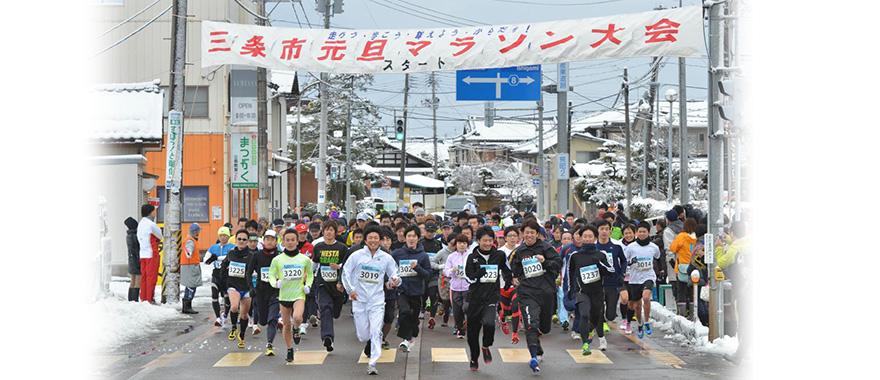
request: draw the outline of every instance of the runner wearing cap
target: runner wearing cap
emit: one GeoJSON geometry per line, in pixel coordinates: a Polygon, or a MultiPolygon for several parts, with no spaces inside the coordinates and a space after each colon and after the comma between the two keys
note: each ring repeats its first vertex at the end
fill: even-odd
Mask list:
{"type": "Polygon", "coordinates": [[[282,244],[281,238],[282,239],[281,235],[285,227],[285,222],[281,219],[275,219],[272,223],[272,229],[275,233],[277,236],[277,242],[276,247],[280,247],[282,244]]]}
{"type": "Polygon", "coordinates": [[[236,234],[236,247],[230,251],[222,263],[220,270],[222,276],[221,280],[226,284],[231,306],[230,320],[232,325],[228,340],[234,340],[237,332],[239,339],[238,348],[245,348],[244,336],[248,323],[248,312],[251,305],[250,292],[251,284],[247,282],[245,276],[246,268],[253,254],[248,246],[250,236],[246,230],[238,230],[236,234]],[[235,325],[238,321],[240,328],[235,325]]]}
{"type": "Polygon", "coordinates": [[[277,233],[273,230],[268,230],[263,237],[263,242],[264,248],[252,256],[251,260],[247,268],[246,279],[248,283],[252,282],[253,275],[257,274],[257,284],[255,288],[255,309],[258,310],[255,317],[257,319],[256,325],[267,329],[267,343],[266,356],[274,356],[273,343],[276,334],[277,326],[275,319],[279,313],[278,294],[278,290],[269,284],[269,268],[273,260],[279,253],[277,247],[277,233]]]}
{"type": "Polygon", "coordinates": [[[440,242],[444,245],[449,245],[449,236],[454,231],[455,223],[449,220],[446,220],[441,223],[441,232],[442,234],[440,238],[440,242]]]}
{"type": "Polygon", "coordinates": [[[212,245],[206,253],[205,264],[213,265],[212,280],[211,286],[212,292],[212,306],[214,310],[216,319],[213,325],[218,326],[225,325],[230,306],[228,296],[224,290],[224,296],[225,312],[221,315],[220,308],[219,297],[221,293],[220,289],[226,289],[221,279],[220,268],[222,263],[229,251],[233,249],[235,245],[230,243],[230,230],[226,227],[222,227],[217,231],[219,243],[212,245]]]}
{"type": "Polygon", "coordinates": [[[181,312],[187,314],[198,314],[198,312],[192,309],[192,301],[196,292],[196,288],[202,284],[198,239],[201,229],[198,223],[194,223],[190,226],[188,236],[184,240],[182,246],[180,260],[180,284],[186,288],[182,300],[182,307],[181,312]]]}

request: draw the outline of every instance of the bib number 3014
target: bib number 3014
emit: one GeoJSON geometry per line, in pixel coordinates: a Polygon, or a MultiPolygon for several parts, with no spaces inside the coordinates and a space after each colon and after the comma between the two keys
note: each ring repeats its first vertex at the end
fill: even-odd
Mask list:
{"type": "Polygon", "coordinates": [[[640,271],[653,270],[653,259],[650,257],[639,257],[637,263],[637,267],[636,269],[640,271]]]}

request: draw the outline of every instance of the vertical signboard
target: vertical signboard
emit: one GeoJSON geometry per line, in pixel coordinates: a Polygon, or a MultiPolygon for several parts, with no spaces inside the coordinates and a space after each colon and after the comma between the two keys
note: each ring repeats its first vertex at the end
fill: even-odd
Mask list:
{"type": "Polygon", "coordinates": [[[230,180],[232,188],[258,188],[258,155],[257,143],[258,137],[256,133],[230,133],[230,151],[232,167],[230,173],[231,177],[230,180]]]}
{"type": "Polygon", "coordinates": [[[569,179],[569,169],[570,165],[569,162],[569,153],[559,153],[558,156],[557,179],[561,180],[565,180],[569,179]]]}
{"type": "Polygon", "coordinates": [[[557,91],[560,92],[567,92],[569,87],[569,79],[568,81],[569,76],[568,63],[558,63],[558,79],[557,84],[558,82],[557,91]]]}
{"type": "Polygon", "coordinates": [[[232,69],[230,75],[229,89],[230,103],[230,124],[239,126],[248,125],[257,125],[257,71],[253,69],[232,69]]]}
{"type": "Polygon", "coordinates": [[[169,123],[169,128],[167,136],[166,153],[166,187],[170,190],[175,191],[179,190],[181,186],[182,164],[182,126],[183,114],[181,111],[171,110],[168,117],[169,123]]]}

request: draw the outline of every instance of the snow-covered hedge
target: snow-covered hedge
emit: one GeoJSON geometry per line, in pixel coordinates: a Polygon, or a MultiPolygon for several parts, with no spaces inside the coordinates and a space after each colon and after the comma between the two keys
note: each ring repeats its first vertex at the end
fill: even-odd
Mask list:
{"type": "Polygon", "coordinates": [[[735,337],[725,336],[709,342],[708,337],[709,329],[698,322],[696,323],[674,313],[667,309],[657,302],[652,302],[651,309],[651,316],[654,331],[661,330],[670,333],[663,337],[680,343],[683,346],[692,346],[698,351],[717,355],[732,354],[735,352],[738,346],[738,339],[735,337]]]}

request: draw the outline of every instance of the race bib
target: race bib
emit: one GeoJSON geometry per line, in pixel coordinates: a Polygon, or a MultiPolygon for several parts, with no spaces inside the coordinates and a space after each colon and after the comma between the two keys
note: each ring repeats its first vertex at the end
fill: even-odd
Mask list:
{"type": "Polygon", "coordinates": [[[466,274],[465,276],[465,271],[463,266],[460,266],[458,271],[456,271],[455,276],[460,279],[467,279],[466,274]]]}
{"type": "Polygon", "coordinates": [[[588,265],[590,266],[580,267],[580,275],[582,283],[589,284],[600,280],[599,271],[597,265],[588,265]]]}
{"type": "Polygon", "coordinates": [[[320,272],[321,276],[325,282],[336,282],[338,279],[338,270],[333,269],[329,266],[320,266],[320,272]]]}
{"type": "Polygon", "coordinates": [[[436,252],[432,253],[433,252],[427,252],[427,254],[429,258],[429,259],[433,259],[437,254],[436,252]]]}
{"type": "Polygon", "coordinates": [[[260,271],[260,280],[264,282],[269,283],[269,267],[262,267],[260,271]]]}
{"type": "Polygon", "coordinates": [[[613,253],[603,251],[603,252],[606,256],[609,266],[614,267],[613,254],[613,253]]]}
{"type": "Polygon", "coordinates": [[[244,278],[245,270],[247,264],[239,262],[234,262],[230,261],[228,269],[228,276],[238,278],[244,278]]]}
{"type": "Polygon", "coordinates": [[[481,265],[482,268],[486,268],[486,274],[480,278],[480,283],[496,283],[498,279],[498,265],[481,265]]]}
{"type": "Polygon", "coordinates": [[[412,277],[417,276],[417,272],[411,267],[411,263],[417,260],[400,260],[399,265],[399,277],[412,277]]]}
{"type": "Polygon", "coordinates": [[[642,271],[649,270],[653,270],[653,259],[650,257],[638,257],[636,266],[637,264],[636,270],[642,271]]]}
{"type": "Polygon", "coordinates": [[[380,268],[375,266],[361,265],[358,277],[358,281],[371,284],[378,284],[380,276],[380,268]]]}
{"type": "Polygon", "coordinates": [[[525,274],[526,278],[531,278],[540,276],[544,274],[544,270],[542,265],[535,256],[530,258],[526,259],[522,262],[524,274],[525,274]]]}
{"type": "Polygon", "coordinates": [[[303,280],[303,266],[300,264],[284,264],[282,267],[282,276],[284,281],[288,281],[303,280]]]}
{"type": "Polygon", "coordinates": [[[221,256],[223,257],[219,257],[213,262],[214,268],[215,269],[220,269],[224,260],[226,256],[221,256]]]}

